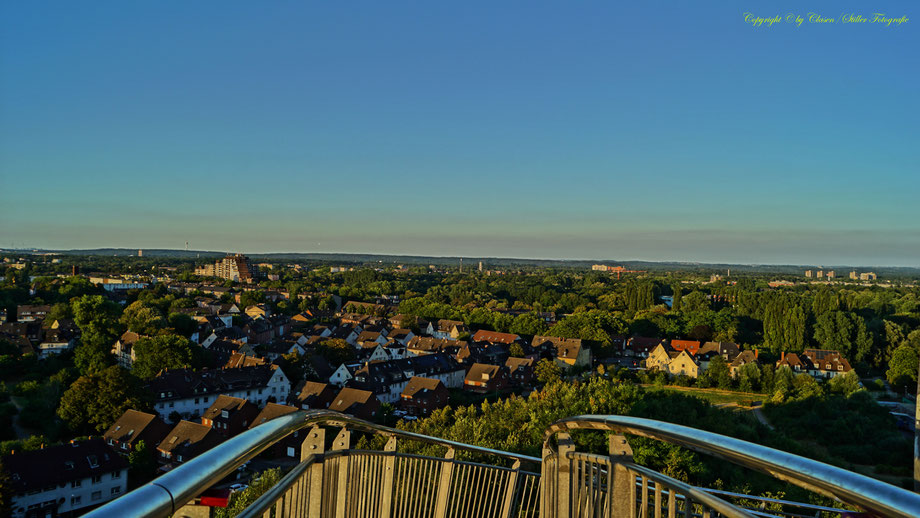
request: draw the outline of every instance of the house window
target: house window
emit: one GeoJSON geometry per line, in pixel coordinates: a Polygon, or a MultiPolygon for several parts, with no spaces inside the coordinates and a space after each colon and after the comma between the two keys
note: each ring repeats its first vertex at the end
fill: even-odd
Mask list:
{"type": "Polygon", "coordinates": [[[295,455],[295,448],[293,447],[287,447],[287,456],[290,457],[294,457],[295,455]]]}
{"type": "Polygon", "coordinates": [[[82,480],[76,480],[71,482],[71,487],[73,488],[77,488],[82,486],[82,480]]]}
{"type": "Polygon", "coordinates": [[[95,484],[100,483],[102,478],[101,475],[96,475],[92,477],[92,483],[95,484]]]}
{"type": "Polygon", "coordinates": [[[96,501],[100,500],[102,496],[102,492],[100,491],[96,491],[92,493],[91,498],[92,501],[96,501]]]}
{"type": "Polygon", "coordinates": [[[174,408],[174,402],[170,402],[169,404],[169,408],[174,408]]]}
{"type": "Polygon", "coordinates": [[[111,488],[111,495],[116,495],[120,494],[120,492],[121,488],[119,486],[115,486],[111,488]]]}
{"type": "Polygon", "coordinates": [[[70,504],[71,502],[71,506],[79,505],[81,502],[82,497],[80,496],[72,496],[71,499],[70,504]]]}
{"type": "Polygon", "coordinates": [[[114,471],[113,473],[112,471],[111,477],[112,479],[116,479],[120,478],[120,474],[121,475],[120,471],[114,471]]]}

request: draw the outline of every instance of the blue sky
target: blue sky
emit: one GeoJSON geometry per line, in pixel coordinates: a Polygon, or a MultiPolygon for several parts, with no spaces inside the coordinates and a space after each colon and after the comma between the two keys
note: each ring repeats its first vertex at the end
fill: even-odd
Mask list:
{"type": "Polygon", "coordinates": [[[302,251],[730,262],[920,266],[920,95],[920,9],[908,2],[725,2],[577,2],[93,2],[4,2],[0,16],[0,246],[183,248],[253,252],[302,251]],[[831,18],[846,13],[905,15],[911,20],[897,28],[870,24],[753,27],[744,21],[745,11],[762,17],[814,11],[831,18]]]}

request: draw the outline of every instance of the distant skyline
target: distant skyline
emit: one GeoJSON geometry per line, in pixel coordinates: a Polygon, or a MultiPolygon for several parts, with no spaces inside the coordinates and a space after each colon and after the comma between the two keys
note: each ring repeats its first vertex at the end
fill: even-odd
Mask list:
{"type": "Polygon", "coordinates": [[[920,266],[920,61],[920,7],[909,3],[821,2],[667,2],[615,5],[609,2],[410,3],[204,2],[95,2],[92,7],[64,2],[7,2],[0,6],[0,245],[55,249],[124,248],[191,248],[251,253],[296,252],[663,261],[756,264],[920,266]],[[900,27],[855,25],[750,27],[743,12],[765,15],[811,11],[904,14],[911,20],[900,27]]]}

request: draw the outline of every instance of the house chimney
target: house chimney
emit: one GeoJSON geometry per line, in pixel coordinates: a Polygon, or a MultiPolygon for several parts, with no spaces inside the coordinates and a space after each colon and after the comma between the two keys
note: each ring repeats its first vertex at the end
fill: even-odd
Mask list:
{"type": "Polygon", "coordinates": [[[781,362],[784,361],[785,353],[785,351],[781,352],[781,362]]]}
{"type": "Polygon", "coordinates": [[[759,354],[759,350],[755,348],[754,351],[755,357],[755,361],[758,358],[759,354]]]}

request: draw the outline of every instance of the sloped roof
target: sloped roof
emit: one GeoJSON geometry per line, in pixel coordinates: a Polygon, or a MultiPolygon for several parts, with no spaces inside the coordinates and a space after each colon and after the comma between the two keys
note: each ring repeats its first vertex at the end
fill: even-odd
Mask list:
{"type": "Polygon", "coordinates": [[[268,403],[255,418],[249,427],[250,429],[262,424],[272,419],[298,411],[299,409],[292,406],[273,403],[268,403]]]}
{"type": "Polygon", "coordinates": [[[506,344],[510,344],[520,339],[519,335],[514,334],[483,330],[479,330],[470,338],[474,342],[482,342],[506,344]]]}
{"type": "Polygon", "coordinates": [[[10,476],[10,483],[15,493],[23,493],[30,490],[63,484],[75,480],[82,479],[127,468],[127,462],[110,448],[101,437],[82,441],[30,451],[19,452],[2,457],[3,470],[10,476]]]}
{"type": "Polygon", "coordinates": [[[414,398],[421,397],[425,397],[427,392],[434,391],[440,386],[444,386],[440,380],[436,379],[415,376],[411,378],[402,392],[402,396],[408,396],[414,398]]]}

